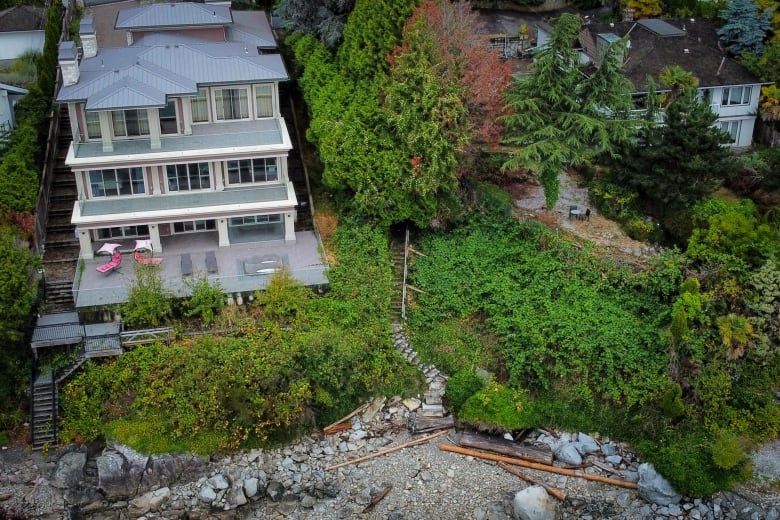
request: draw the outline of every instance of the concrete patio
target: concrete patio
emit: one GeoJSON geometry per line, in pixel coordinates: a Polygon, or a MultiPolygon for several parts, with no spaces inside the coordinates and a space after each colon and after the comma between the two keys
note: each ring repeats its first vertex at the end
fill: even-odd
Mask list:
{"type": "MultiPolygon", "coordinates": [[[[254,269],[255,265],[267,259],[278,259],[295,279],[307,286],[327,285],[327,265],[324,259],[322,245],[317,235],[310,231],[296,232],[296,243],[287,243],[283,240],[275,240],[237,244],[219,249],[217,233],[215,231],[166,237],[162,239],[163,253],[154,255],[162,258],[161,263],[153,268],[159,270],[164,286],[180,297],[187,297],[191,292],[187,282],[199,278],[206,278],[213,284],[218,283],[226,294],[241,294],[245,297],[251,293],[267,286],[273,274],[273,269],[254,269]],[[217,271],[212,273],[207,272],[206,253],[213,250],[216,260],[217,271]],[[182,274],[182,255],[188,254],[192,264],[192,275],[182,274]]],[[[119,249],[123,253],[121,268],[106,274],[97,272],[95,268],[109,261],[109,256],[98,256],[91,260],[80,260],[73,285],[74,302],[77,308],[97,307],[127,302],[129,290],[135,282],[137,263],[133,256],[134,240],[123,240],[119,249]]]]}

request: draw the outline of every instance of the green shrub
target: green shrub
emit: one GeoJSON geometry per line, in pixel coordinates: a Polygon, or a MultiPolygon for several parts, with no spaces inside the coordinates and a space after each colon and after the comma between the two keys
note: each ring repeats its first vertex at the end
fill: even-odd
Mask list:
{"type": "Polygon", "coordinates": [[[466,400],[462,407],[458,418],[463,421],[499,426],[511,430],[522,429],[530,426],[525,416],[530,412],[524,409],[532,405],[523,392],[490,381],[485,387],[466,400]]]}
{"type": "Polygon", "coordinates": [[[725,430],[719,430],[715,436],[710,447],[713,461],[718,468],[728,470],[733,468],[744,461],[746,457],[739,440],[737,436],[730,432],[725,430]]]}
{"type": "Polygon", "coordinates": [[[682,415],[685,410],[685,406],[682,400],[682,391],[681,386],[677,383],[672,383],[663,395],[662,404],[662,409],[665,416],[674,419],[682,415]]]}
{"type": "Polygon", "coordinates": [[[449,401],[449,406],[453,413],[458,414],[465,402],[475,394],[485,388],[487,381],[473,369],[465,369],[457,372],[448,379],[446,387],[446,395],[449,401]]]}
{"type": "Polygon", "coordinates": [[[660,225],[654,220],[635,215],[622,224],[626,232],[632,239],[639,241],[651,243],[658,243],[662,240],[663,234],[660,225]]]}
{"type": "Polygon", "coordinates": [[[136,265],[136,280],[130,288],[128,301],[121,306],[121,312],[124,323],[133,326],[148,326],[157,327],[169,320],[172,315],[173,309],[172,305],[173,295],[171,291],[164,287],[158,266],[150,265],[136,265]]]}
{"type": "Polygon", "coordinates": [[[189,317],[199,315],[204,325],[208,327],[220,313],[225,305],[225,296],[221,287],[218,282],[212,285],[206,277],[198,277],[187,282],[192,292],[191,298],[185,299],[184,306],[186,308],[185,315],[189,317]]]}

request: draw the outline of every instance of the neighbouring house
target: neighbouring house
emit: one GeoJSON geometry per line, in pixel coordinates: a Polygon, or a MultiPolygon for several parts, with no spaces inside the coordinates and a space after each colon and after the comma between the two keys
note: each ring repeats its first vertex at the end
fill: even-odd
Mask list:
{"type": "Polygon", "coordinates": [[[118,11],[114,29],[125,33],[126,47],[98,48],[94,19],[85,16],[80,23],[81,56],[73,41],[60,43],[59,60],[63,81],[56,100],[67,107],[73,139],[65,159],[75,178],[78,194],[71,218],[79,241],[82,266],[74,293],[77,307],[116,303],[126,299],[128,281],[122,279],[123,271],[136,268],[130,256],[116,275],[95,273],[97,242],[117,242],[130,251],[135,240],[146,240],[171,286],[186,294],[182,279],[200,268],[230,293],[250,292],[265,286],[268,274],[283,266],[309,286],[326,283],[319,239],[313,231],[295,232],[298,200],[288,173],[288,155],[293,145],[280,109],[279,84],[289,78],[264,11],[234,12],[226,5],[181,2],[148,4],[118,11]],[[114,285],[112,294],[99,294],[106,285],[114,285]]]}
{"type": "Polygon", "coordinates": [[[24,5],[19,5],[0,11],[0,66],[6,66],[22,55],[29,51],[42,52],[44,43],[44,27],[46,16],[46,11],[43,7],[24,5]]]}
{"type": "Polygon", "coordinates": [[[610,23],[587,22],[579,36],[583,52],[593,63],[599,63],[610,43],[624,37],[628,40],[624,66],[625,74],[635,87],[635,98],[640,99],[647,93],[648,77],[652,77],[658,86],[660,93],[665,88],[658,79],[666,66],[677,65],[694,75],[699,81],[698,89],[702,100],[708,102],[718,117],[717,124],[732,136],[729,145],[738,148],[751,146],[762,82],[719,47],[715,29],[709,22],[696,19],[676,20],[642,19],[637,21],[610,23]]]}
{"type": "Polygon", "coordinates": [[[16,103],[27,93],[27,89],[4,83],[0,83],[0,136],[4,135],[16,127],[15,110],[16,103]]]}

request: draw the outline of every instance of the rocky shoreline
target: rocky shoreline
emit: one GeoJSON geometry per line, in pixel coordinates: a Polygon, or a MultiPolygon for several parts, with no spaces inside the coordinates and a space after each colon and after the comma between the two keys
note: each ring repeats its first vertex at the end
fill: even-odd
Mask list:
{"type": "Polygon", "coordinates": [[[329,469],[334,465],[416,439],[406,427],[420,401],[393,399],[383,407],[355,417],[347,429],[331,435],[311,434],[284,448],[243,452],[214,461],[190,455],[145,456],[121,445],[71,445],[48,457],[14,448],[0,449],[0,508],[24,518],[104,520],[126,518],[214,519],[255,518],[320,519],[369,518],[398,520],[448,518],[487,520],[522,519],[686,519],[777,520],[780,515],[780,494],[777,490],[780,442],[776,442],[756,460],[756,467],[766,473],[764,483],[719,494],[706,500],[680,497],[623,443],[579,434],[533,432],[523,441],[551,447],[558,464],[585,465],[583,471],[638,482],[638,490],[528,469],[528,475],[567,494],[565,502],[557,501],[541,487],[531,485],[498,467],[496,463],[439,450],[439,443],[451,444],[458,436],[454,430],[426,444],[407,448],[362,462],[329,469]]]}

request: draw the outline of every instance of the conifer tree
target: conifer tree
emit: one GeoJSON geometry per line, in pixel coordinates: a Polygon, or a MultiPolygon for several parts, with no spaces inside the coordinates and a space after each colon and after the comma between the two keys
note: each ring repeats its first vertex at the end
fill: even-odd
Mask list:
{"type": "Polygon", "coordinates": [[[744,52],[751,52],[757,55],[762,55],[764,47],[764,41],[771,27],[770,20],[772,13],[768,10],[760,13],[757,5],[754,0],[730,0],[728,5],[719,16],[726,22],[717,32],[728,51],[734,55],[738,55],[744,52]]]}

